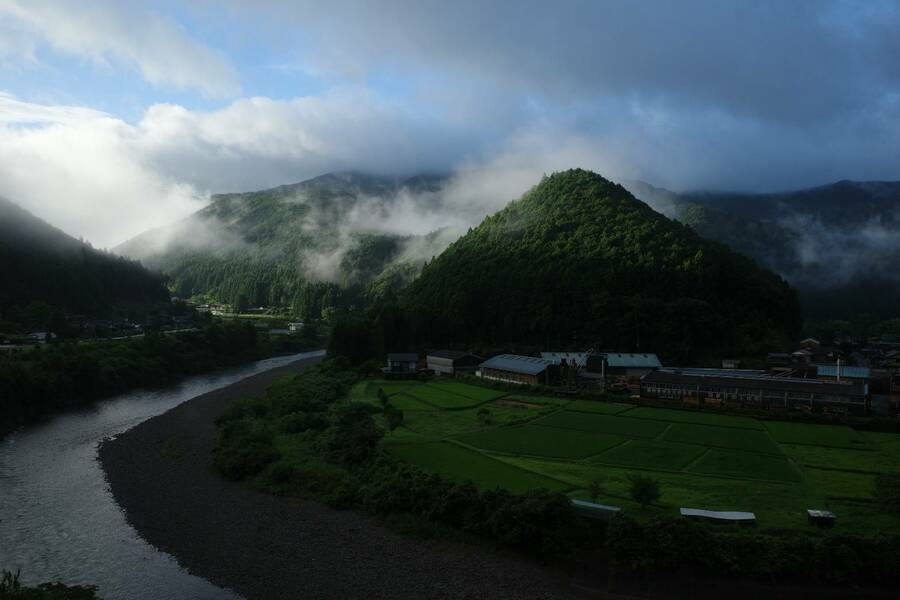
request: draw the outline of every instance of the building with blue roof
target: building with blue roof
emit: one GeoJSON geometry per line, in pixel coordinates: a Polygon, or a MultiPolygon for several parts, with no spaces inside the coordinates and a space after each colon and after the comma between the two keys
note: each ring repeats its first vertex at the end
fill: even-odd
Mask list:
{"type": "Polygon", "coordinates": [[[479,377],[492,380],[527,385],[548,385],[552,376],[554,362],[548,359],[526,356],[507,354],[502,354],[489,359],[481,363],[476,373],[479,377]]]}

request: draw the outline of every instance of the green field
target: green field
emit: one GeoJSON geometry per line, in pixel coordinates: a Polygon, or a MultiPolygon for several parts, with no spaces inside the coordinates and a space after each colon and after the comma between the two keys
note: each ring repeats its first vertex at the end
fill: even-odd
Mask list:
{"type": "Polygon", "coordinates": [[[633,405],[595,400],[586,400],[576,399],[566,405],[566,409],[570,411],[596,413],[603,414],[618,414],[633,409],[633,405]]]}
{"type": "Polygon", "coordinates": [[[706,451],[704,448],[688,445],[649,440],[631,440],[623,444],[615,447],[593,458],[591,462],[596,462],[654,470],[670,470],[677,471],[682,469],[706,451]]]}
{"type": "Polygon", "coordinates": [[[864,437],[858,432],[849,427],[841,426],[794,423],[773,421],[765,424],[766,428],[774,439],[780,443],[803,444],[819,446],[868,450],[869,448],[864,437]]]}
{"type": "Polygon", "coordinates": [[[573,487],[565,483],[513,466],[485,455],[448,442],[432,442],[421,444],[391,444],[387,446],[389,452],[399,459],[427,469],[437,471],[450,478],[461,481],[470,480],[481,489],[505,488],[513,492],[520,493],[532,489],[543,488],[558,491],[564,491],[573,487]]]}
{"type": "Polygon", "coordinates": [[[616,445],[623,443],[627,438],[609,434],[594,434],[577,431],[569,431],[561,435],[559,431],[553,428],[529,425],[520,427],[508,427],[456,437],[460,442],[485,450],[510,454],[541,456],[571,459],[580,459],[595,455],[616,445]]]}
{"type": "Polygon", "coordinates": [[[486,401],[469,397],[443,387],[444,384],[429,383],[410,388],[406,393],[414,396],[435,408],[442,409],[460,409],[475,406],[486,401]]]}
{"type": "Polygon", "coordinates": [[[646,407],[638,407],[628,412],[626,417],[649,419],[676,423],[680,422],[707,425],[761,430],[763,426],[759,421],[750,418],[687,410],[666,409],[646,407]]]}
{"type": "Polygon", "coordinates": [[[781,451],[771,438],[763,431],[687,423],[674,423],[663,436],[666,441],[699,445],[709,447],[721,448],[779,455],[781,451]]]}
{"type": "Polygon", "coordinates": [[[567,410],[557,412],[537,421],[540,426],[596,433],[621,435],[626,437],[647,438],[655,438],[668,427],[667,423],[656,421],[633,419],[611,415],[572,412],[567,410]]]}
{"type": "MultiPolygon", "coordinates": [[[[827,508],[838,513],[838,531],[900,530],[900,517],[880,512],[871,497],[878,472],[900,472],[900,435],[857,431],[849,427],[768,421],[701,411],[660,409],[594,400],[539,397],[517,394],[502,395],[495,390],[451,381],[434,383],[410,383],[397,388],[391,401],[405,410],[404,425],[385,438],[384,445],[396,457],[457,480],[472,479],[480,488],[503,487],[517,492],[541,487],[562,490],[576,497],[587,497],[586,488],[595,481],[601,489],[600,502],[620,506],[643,518],[676,512],[679,506],[688,506],[718,510],[746,510],[755,512],[761,527],[807,530],[806,508],[827,508]],[[644,510],[629,499],[630,477],[638,472],[659,480],[663,497],[657,505],[644,510]]],[[[374,398],[378,388],[374,383],[354,388],[350,396],[374,398]]]]}

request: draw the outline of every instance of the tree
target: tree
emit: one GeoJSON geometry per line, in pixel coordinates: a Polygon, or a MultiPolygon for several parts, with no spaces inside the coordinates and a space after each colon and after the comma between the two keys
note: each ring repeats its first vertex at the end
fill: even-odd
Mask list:
{"type": "Polygon", "coordinates": [[[596,502],[601,494],[603,493],[603,490],[599,480],[595,479],[589,483],[588,490],[589,496],[593,502],[596,502]]]}
{"type": "Polygon", "coordinates": [[[656,479],[649,477],[638,475],[634,475],[629,478],[631,483],[630,488],[630,496],[644,508],[656,501],[661,497],[661,493],[659,483],[656,479]]]}
{"type": "Polygon", "coordinates": [[[386,407],[388,403],[388,396],[381,387],[377,391],[377,397],[380,403],[384,407],[386,407]]]}
{"type": "Polygon", "coordinates": [[[385,407],[385,417],[390,431],[392,432],[404,422],[404,412],[401,410],[388,403],[385,407]]]}
{"type": "Polygon", "coordinates": [[[900,513],[900,474],[896,473],[880,473],[876,479],[873,497],[884,512],[896,513],[900,513]]]}
{"type": "Polygon", "coordinates": [[[477,411],[476,415],[479,422],[484,425],[487,425],[491,423],[491,412],[486,408],[482,407],[477,411]]]}

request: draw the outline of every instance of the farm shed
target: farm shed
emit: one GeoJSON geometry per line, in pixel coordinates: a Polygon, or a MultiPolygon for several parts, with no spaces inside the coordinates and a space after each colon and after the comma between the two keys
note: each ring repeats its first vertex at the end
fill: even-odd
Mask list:
{"type": "Polygon", "coordinates": [[[532,385],[549,384],[551,375],[551,368],[555,366],[551,361],[541,358],[508,354],[504,354],[493,357],[480,365],[476,374],[483,378],[511,383],[532,385]]]}
{"type": "Polygon", "coordinates": [[[656,354],[644,353],[597,353],[588,356],[585,370],[591,373],[600,373],[607,377],[614,376],[640,377],[652,371],[663,368],[656,354]]]}
{"type": "Polygon", "coordinates": [[[724,523],[734,523],[746,526],[750,526],[755,525],[756,519],[755,514],[751,512],[731,511],[713,511],[701,509],[685,508],[680,508],[680,513],[682,517],[707,520],[724,523]]]}
{"type": "Polygon", "coordinates": [[[426,358],[427,368],[434,371],[437,374],[453,375],[458,372],[463,372],[474,371],[477,366],[482,362],[481,358],[473,354],[461,351],[445,350],[434,350],[427,353],[426,358]]]}
{"type": "Polygon", "coordinates": [[[640,393],[643,399],[670,401],[674,404],[697,406],[709,405],[759,408],[769,410],[797,410],[864,415],[867,409],[867,389],[863,384],[829,382],[812,379],[781,377],[714,370],[683,369],[663,369],[646,374],[641,380],[640,393]]]}
{"type": "Polygon", "coordinates": [[[872,376],[871,369],[867,367],[849,366],[838,364],[830,364],[824,365],[820,364],[816,366],[816,378],[825,381],[844,381],[862,383],[867,383],[872,376]]]}
{"type": "Polygon", "coordinates": [[[834,528],[836,517],[834,513],[830,511],[817,509],[808,509],[807,511],[808,520],[809,524],[821,528],[834,528]]]}
{"type": "Polygon", "coordinates": [[[611,518],[621,511],[620,507],[599,504],[588,501],[576,499],[572,499],[571,504],[575,512],[582,516],[593,519],[602,519],[606,520],[611,518]]]}

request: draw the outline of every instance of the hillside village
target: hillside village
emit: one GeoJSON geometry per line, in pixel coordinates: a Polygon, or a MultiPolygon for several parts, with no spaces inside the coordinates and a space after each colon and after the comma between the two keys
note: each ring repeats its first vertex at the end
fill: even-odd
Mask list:
{"type": "Polygon", "coordinates": [[[725,411],[760,411],[770,413],[804,413],[831,417],[892,417],[897,415],[900,402],[900,340],[886,336],[860,344],[846,339],[836,346],[829,346],[814,338],[802,339],[793,353],[768,353],[765,368],[742,368],[739,360],[723,359],[721,368],[664,366],[656,354],[597,351],[543,351],[537,356],[499,354],[486,359],[468,352],[442,349],[429,351],[421,355],[411,352],[389,354],[383,371],[386,377],[402,378],[426,376],[474,376],[490,382],[548,388],[559,394],[591,394],[600,391],[616,392],[642,404],[725,411]]]}

